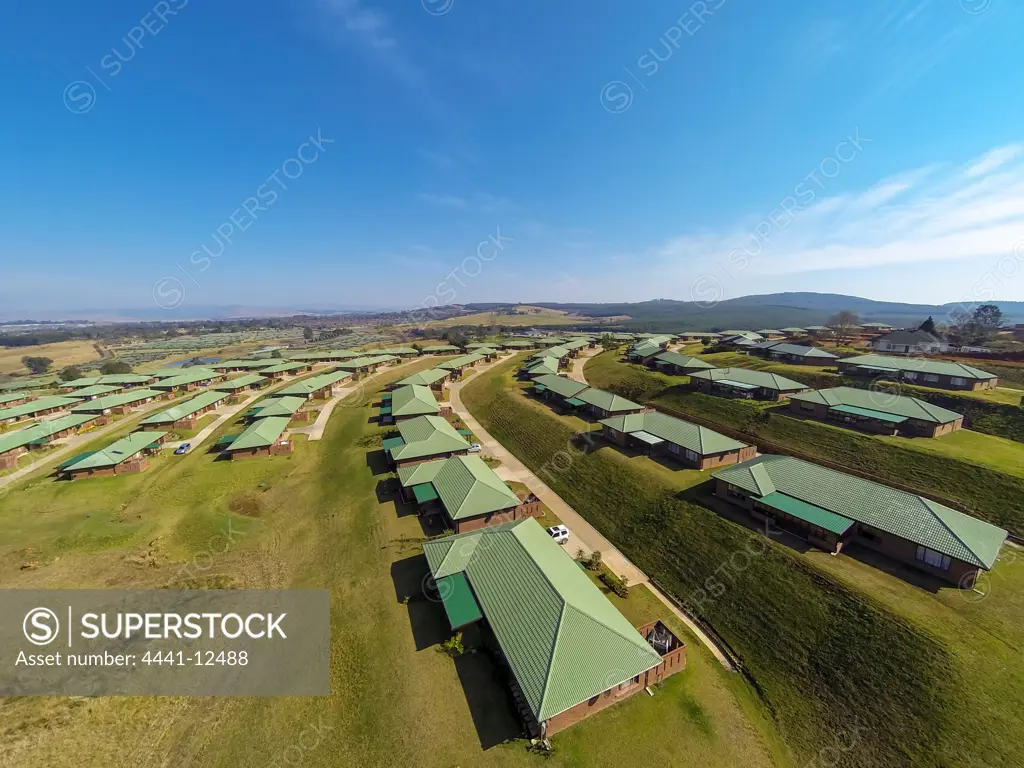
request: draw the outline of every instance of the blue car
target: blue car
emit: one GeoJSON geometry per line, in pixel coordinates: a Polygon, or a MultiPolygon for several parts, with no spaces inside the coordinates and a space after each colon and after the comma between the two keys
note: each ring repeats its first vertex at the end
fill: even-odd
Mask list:
{"type": "Polygon", "coordinates": [[[174,451],[174,455],[181,455],[187,453],[191,447],[191,445],[188,441],[178,446],[174,451]]]}

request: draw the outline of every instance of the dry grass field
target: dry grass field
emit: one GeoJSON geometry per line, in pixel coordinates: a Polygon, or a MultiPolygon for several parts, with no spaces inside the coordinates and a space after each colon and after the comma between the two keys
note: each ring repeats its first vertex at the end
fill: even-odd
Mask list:
{"type": "Polygon", "coordinates": [[[52,370],[57,371],[69,365],[82,365],[99,362],[103,358],[90,341],[77,340],[25,347],[0,348],[0,374],[15,373],[24,374],[29,373],[21,361],[24,356],[36,357],[47,357],[53,360],[52,370]]]}

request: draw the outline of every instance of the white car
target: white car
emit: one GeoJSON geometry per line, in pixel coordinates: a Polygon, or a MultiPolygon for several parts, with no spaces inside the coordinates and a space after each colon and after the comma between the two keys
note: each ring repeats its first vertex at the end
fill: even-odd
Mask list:
{"type": "Polygon", "coordinates": [[[569,538],[569,531],[565,525],[557,525],[547,529],[547,533],[554,539],[556,543],[563,545],[567,543],[569,538]]]}
{"type": "Polygon", "coordinates": [[[478,443],[472,443],[467,451],[470,453],[477,453],[481,452],[481,445],[478,443]]]}

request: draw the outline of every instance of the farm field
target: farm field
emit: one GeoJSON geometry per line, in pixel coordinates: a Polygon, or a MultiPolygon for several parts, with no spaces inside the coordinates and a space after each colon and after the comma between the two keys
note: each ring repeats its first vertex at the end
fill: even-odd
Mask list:
{"type": "MultiPolygon", "coordinates": [[[[0,501],[0,578],[5,588],[53,587],[330,588],[332,595],[332,696],[324,698],[179,698],[11,699],[0,710],[0,763],[6,766],[158,765],[263,766],[295,759],[295,744],[301,744],[302,766],[533,766],[540,760],[520,741],[505,742],[513,725],[506,696],[478,655],[454,660],[436,650],[449,633],[443,611],[419,593],[425,564],[419,549],[423,534],[416,517],[396,505],[383,484],[392,476],[372,447],[386,431],[373,422],[374,387],[353,394],[333,412],[322,442],[296,441],[294,454],[238,462],[216,461],[205,452],[155,458],[147,473],[57,482],[39,474],[13,487],[0,501]]],[[[730,675],[696,643],[690,642],[688,670],[659,687],[653,699],[641,694],[553,738],[554,753],[543,763],[554,766],[619,766],[626,763],[772,766],[788,764],[773,728],[740,676],[730,675]]],[[[639,587],[620,605],[630,617],[646,618],[659,606],[639,587]]],[[[376,387],[435,362],[418,360],[400,369],[385,369],[376,380],[376,387]]]]}
{"type": "Polygon", "coordinates": [[[566,447],[580,444],[569,426],[529,403],[510,378],[510,364],[489,371],[463,390],[463,400],[485,427],[662,586],[685,599],[738,652],[800,764],[813,764],[823,745],[831,745],[830,766],[986,766],[1019,764],[1024,758],[1024,738],[1014,724],[1024,700],[1024,668],[1017,650],[1024,639],[1024,606],[1019,596],[1024,575],[1017,548],[1008,548],[990,576],[991,592],[988,598],[908,577],[904,579],[849,556],[833,557],[812,551],[802,555],[723,518],[699,503],[700,487],[681,492],[654,474],[610,460],[611,445],[584,452],[566,447]],[[707,587],[712,573],[718,588],[707,587]]]}
{"type": "Polygon", "coordinates": [[[24,375],[30,373],[21,362],[22,357],[47,357],[54,361],[50,371],[57,371],[67,366],[97,363],[103,359],[100,353],[96,350],[92,341],[76,340],[22,347],[0,347],[0,374],[16,373],[24,375]]]}

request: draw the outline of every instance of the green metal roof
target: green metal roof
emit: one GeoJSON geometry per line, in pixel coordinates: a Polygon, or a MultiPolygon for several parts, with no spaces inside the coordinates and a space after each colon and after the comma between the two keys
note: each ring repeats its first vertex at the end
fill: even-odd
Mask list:
{"type": "Polygon", "coordinates": [[[575,398],[566,398],[565,401],[568,404],[575,407],[579,407],[585,405],[584,401],[574,397],[575,398]]]}
{"type": "Polygon", "coordinates": [[[767,506],[837,534],[842,535],[853,525],[854,521],[825,509],[779,492],[775,492],[760,498],[759,501],[767,506]]]}
{"type": "Polygon", "coordinates": [[[296,362],[289,362],[285,361],[265,367],[260,369],[260,373],[264,374],[279,373],[285,373],[306,367],[306,363],[296,362]]]}
{"type": "Polygon", "coordinates": [[[642,410],[643,406],[618,395],[595,388],[588,388],[574,395],[577,399],[611,414],[629,411],[642,410]]]}
{"type": "Polygon", "coordinates": [[[788,327],[781,329],[783,332],[788,334],[797,335],[805,333],[806,329],[798,327],[788,327]]]}
{"type": "Polygon", "coordinates": [[[804,358],[820,358],[824,360],[833,360],[838,359],[838,356],[816,347],[802,345],[798,345],[781,342],[779,343],[772,343],[766,348],[774,352],[796,356],[804,358]]]}
{"type": "Polygon", "coordinates": [[[290,420],[290,416],[270,416],[255,421],[230,444],[229,450],[236,450],[268,447],[276,443],[286,429],[290,420]]]}
{"type": "Polygon", "coordinates": [[[932,423],[945,424],[961,418],[960,414],[919,399],[882,391],[867,390],[851,387],[835,387],[791,395],[793,400],[827,405],[834,408],[838,406],[850,406],[932,423]]]}
{"type": "Polygon", "coordinates": [[[210,367],[217,369],[237,368],[242,369],[253,369],[266,367],[267,360],[229,360],[214,364],[210,367]]]}
{"type": "Polygon", "coordinates": [[[98,384],[79,388],[72,393],[75,397],[81,398],[97,397],[120,391],[124,387],[116,385],[107,385],[98,384]]]}
{"type": "Polygon", "coordinates": [[[472,365],[485,359],[485,354],[474,353],[472,354],[464,355],[445,362],[438,365],[437,368],[450,370],[472,365]]]}
{"type": "Polygon", "coordinates": [[[42,422],[14,432],[0,434],[0,454],[40,441],[44,441],[52,435],[69,428],[75,427],[93,420],[95,416],[81,415],[67,415],[56,419],[42,422]]]}
{"type": "Polygon", "coordinates": [[[379,414],[383,416],[392,415],[392,407],[389,405],[384,405],[379,408],[379,414]]]}
{"type": "Polygon", "coordinates": [[[698,358],[670,351],[666,351],[656,355],[655,360],[659,363],[671,364],[683,368],[710,370],[716,367],[712,364],[698,358]]]}
{"type": "Polygon", "coordinates": [[[422,504],[438,499],[439,497],[434,487],[431,483],[422,483],[412,487],[413,493],[417,503],[422,504]]]}
{"type": "Polygon", "coordinates": [[[469,445],[443,417],[431,415],[424,415],[403,421],[398,424],[398,429],[405,444],[399,447],[391,449],[392,458],[397,461],[432,456],[444,453],[468,450],[469,445]]]}
{"type": "Polygon", "coordinates": [[[278,395],[293,395],[305,397],[318,390],[330,387],[340,382],[351,378],[352,374],[346,371],[335,371],[306,378],[274,392],[278,395]]]}
{"type": "Polygon", "coordinates": [[[170,389],[208,381],[212,379],[220,378],[224,375],[208,368],[193,367],[185,369],[177,375],[164,378],[150,386],[155,389],[170,389]]]}
{"type": "Polygon", "coordinates": [[[587,385],[564,377],[550,374],[544,374],[533,379],[534,387],[538,384],[542,385],[547,389],[563,397],[568,398],[574,397],[580,392],[587,389],[587,385]]]}
{"type": "Polygon", "coordinates": [[[98,469],[117,465],[131,458],[167,434],[167,432],[142,431],[133,433],[112,443],[105,448],[90,454],[71,464],[65,465],[62,469],[71,470],[98,469]]]}
{"type": "Polygon", "coordinates": [[[400,437],[394,437],[390,438],[385,438],[382,443],[383,448],[388,451],[405,445],[404,439],[400,437]]]}
{"type": "Polygon", "coordinates": [[[424,543],[423,548],[435,580],[463,572],[523,694],[525,701],[540,723],[661,664],[661,657],[609,601],[564,550],[550,538],[534,518],[526,519],[424,543]]]}
{"type": "Polygon", "coordinates": [[[906,358],[876,355],[862,355],[841,359],[839,364],[877,368],[881,369],[905,371],[929,374],[943,375],[975,380],[987,380],[998,376],[964,364],[952,362],[913,357],[906,358]]]}
{"type": "Polygon", "coordinates": [[[10,402],[30,397],[30,395],[26,392],[13,391],[7,394],[0,394],[0,406],[10,402]]]}
{"type": "Polygon", "coordinates": [[[258,385],[266,381],[266,377],[261,376],[257,374],[248,374],[210,386],[212,390],[227,391],[232,391],[251,386],[258,385]]]}
{"type": "Polygon", "coordinates": [[[440,407],[432,392],[429,388],[419,385],[406,385],[394,390],[392,394],[392,413],[396,416],[414,416],[440,413],[440,407]]]}
{"type": "Polygon", "coordinates": [[[701,426],[654,411],[645,413],[621,415],[603,419],[599,423],[617,431],[635,435],[640,432],[647,433],[704,456],[735,451],[748,447],[748,445],[701,426]]]}
{"type": "Polygon", "coordinates": [[[546,358],[540,362],[531,364],[528,368],[528,373],[531,377],[544,375],[546,374],[557,375],[558,371],[558,358],[546,358]]]}
{"type": "Polygon", "coordinates": [[[548,349],[543,350],[533,355],[531,359],[539,361],[545,358],[550,358],[561,359],[569,356],[570,351],[563,346],[555,346],[548,349]]]}
{"type": "Polygon", "coordinates": [[[503,342],[502,346],[506,348],[521,349],[533,348],[537,346],[537,342],[522,340],[514,340],[507,342],[503,342]]]}
{"type": "Polygon", "coordinates": [[[425,353],[442,352],[460,352],[459,348],[452,345],[435,345],[431,346],[422,347],[421,352],[425,353]]]}
{"type": "Polygon", "coordinates": [[[415,374],[396,383],[400,386],[411,385],[417,385],[428,386],[450,376],[450,372],[446,370],[435,368],[415,374]]]}
{"type": "Polygon", "coordinates": [[[736,367],[731,367],[704,371],[698,371],[691,374],[691,378],[748,385],[756,387],[776,390],[782,392],[805,390],[808,386],[788,378],[769,372],[736,367]]]}
{"type": "Polygon", "coordinates": [[[746,462],[716,471],[713,476],[761,497],[777,491],[948,555],[978,567],[991,568],[1006,537],[1006,531],[922,497],[791,457],[766,454],[746,462]]]}
{"type": "Polygon", "coordinates": [[[475,517],[518,506],[519,499],[486,463],[478,456],[457,456],[399,468],[398,473],[401,486],[414,488],[430,483],[436,491],[448,514],[454,521],[475,517]]]}
{"type": "Polygon", "coordinates": [[[65,408],[81,401],[72,395],[67,397],[61,396],[54,396],[42,397],[16,406],[0,409],[0,421],[27,416],[46,410],[57,408],[65,408]]]}
{"type": "Polygon", "coordinates": [[[906,416],[901,416],[870,409],[847,405],[837,405],[830,408],[832,410],[853,415],[861,416],[896,424],[904,422],[908,420],[906,416]]]}
{"type": "Polygon", "coordinates": [[[268,417],[289,417],[296,413],[306,402],[305,397],[291,396],[284,396],[282,397],[275,397],[259,401],[254,407],[255,412],[255,418],[263,420],[268,417]]]}
{"type": "Polygon", "coordinates": [[[83,402],[71,408],[71,412],[98,412],[116,407],[135,404],[144,400],[164,396],[163,392],[151,389],[133,389],[121,393],[98,398],[94,400],[83,402]]]}
{"type": "Polygon", "coordinates": [[[390,403],[393,398],[393,394],[390,392],[381,393],[380,397],[382,401],[390,403]]]}
{"type": "Polygon", "coordinates": [[[142,420],[139,424],[169,424],[192,415],[203,409],[221,402],[228,396],[224,393],[213,391],[203,392],[188,400],[165,410],[149,416],[142,420]]]}
{"type": "Polygon", "coordinates": [[[452,629],[456,630],[481,619],[483,615],[479,605],[474,597],[465,573],[460,572],[436,580],[436,585],[452,629]]]}
{"type": "Polygon", "coordinates": [[[738,381],[731,379],[722,379],[717,382],[730,387],[746,390],[753,390],[758,388],[758,385],[738,381]]]}

